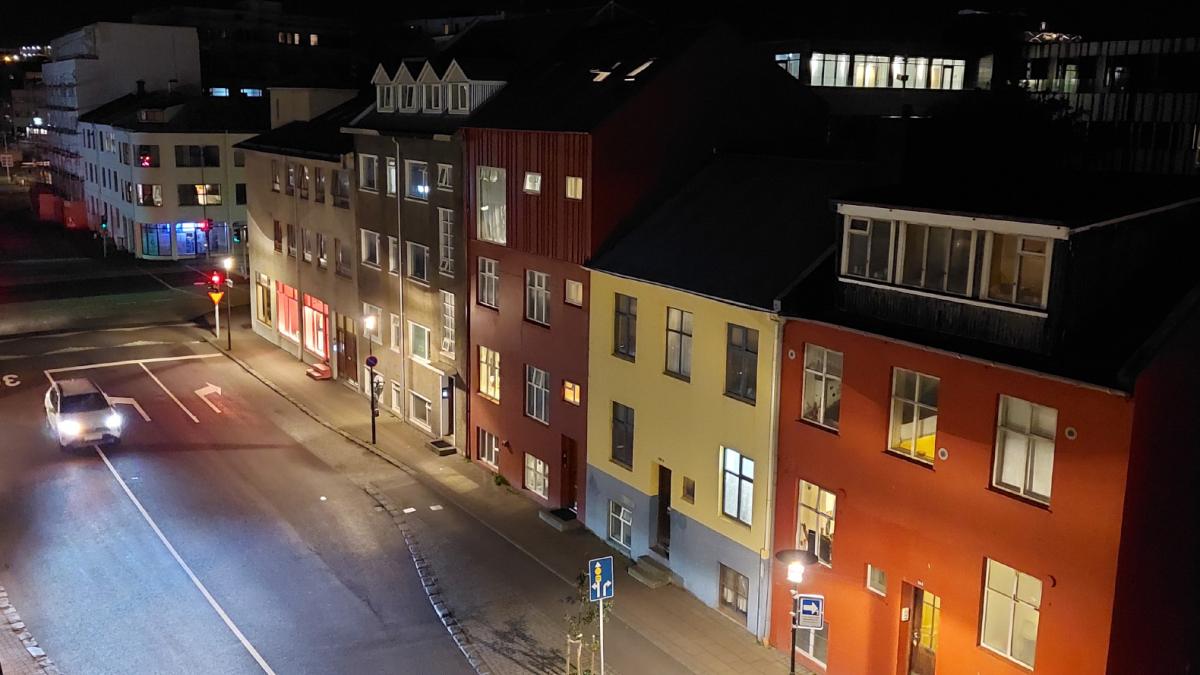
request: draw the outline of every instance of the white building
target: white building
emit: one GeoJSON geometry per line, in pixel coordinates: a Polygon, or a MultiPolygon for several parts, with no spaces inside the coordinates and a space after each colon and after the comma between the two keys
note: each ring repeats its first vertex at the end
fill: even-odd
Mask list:
{"type": "Polygon", "coordinates": [[[44,64],[42,69],[49,112],[47,122],[52,178],[60,194],[67,200],[80,200],[84,193],[85,168],[81,158],[83,146],[77,127],[79,116],[122,95],[134,92],[138,80],[144,81],[150,90],[163,90],[177,86],[199,88],[201,79],[198,36],[195,28],[101,22],[89,25],[53,40],[50,49],[54,60],[44,64]]]}
{"type": "Polygon", "coordinates": [[[233,251],[243,257],[234,235],[246,225],[246,191],[243,153],[232,146],[269,128],[270,106],[267,97],[215,97],[163,92],[126,95],[81,116],[78,125],[85,205],[90,223],[106,222],[116,247],[147,259],[186,259],[233,251]]]}

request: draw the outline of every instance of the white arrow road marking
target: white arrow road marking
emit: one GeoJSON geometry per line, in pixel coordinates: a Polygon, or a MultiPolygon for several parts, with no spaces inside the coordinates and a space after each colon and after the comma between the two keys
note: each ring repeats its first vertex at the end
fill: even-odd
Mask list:
{"type": "Polygon", "coordinates": [[[168,395],[171,399],[175,401],[180,408],[184,411],[193,422],[198,424],[199,422],[198,418],[180,402],[178,398],[147,368],[144,362],[138,362],[142,368],[168,395]]]}
{"type": "Polygon", "coordinates": [[[110,396],[109,399],[110,403],[128,405],[134,407],[141,416],[146,422],[150,422],[152,420],[145,411],[135,399],[131,397],[114,397],[110,396]]]}
{"type": "Polygon", "coordinates": [[[193,392],[202,400],[216,413],[221,414],[222,412],[207,396],[214,393],[221,396],[222,391],[220,387],[206,382],[206,386],[196,390],[193,392]]]}

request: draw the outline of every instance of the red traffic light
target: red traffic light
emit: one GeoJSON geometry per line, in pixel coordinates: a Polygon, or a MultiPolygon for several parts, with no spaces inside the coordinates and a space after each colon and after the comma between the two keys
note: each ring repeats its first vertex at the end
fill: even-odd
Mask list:
{"type": "Polygon", "coordinates": [[[210,283],[215,286],[219,286],[222,282],[222,275],[218,272],[213,272],[210,278],[210,283]]]}
{"type": "Polygon", "coordinates": [[[200,231],[204,232],[208,230],[211,225],[211,219],[206,219],[199,222],[198,225],[200,231]]]}

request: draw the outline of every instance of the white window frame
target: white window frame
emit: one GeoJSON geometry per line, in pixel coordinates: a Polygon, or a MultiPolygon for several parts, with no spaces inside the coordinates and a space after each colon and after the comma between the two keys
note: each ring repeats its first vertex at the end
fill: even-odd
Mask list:
{"type": "Polygon", "coordinates": [[[582,307],[584,303],[584,286],[583,282],[571,279],[565,279],[564,284],[564,302],[573,306],[582,307]],[[576,295],[573,291],[577,289],[577,301],[576,295]]]}
{"type": "Polygon", "coordinates": [[[450,83],[446,85],[447,89],[446,93],[447,95],[448,111],[453,114],[465,114],[470,112],[470,86],[466,83],[450,83]]]}
{"type": "MultiPolygon", "coordinates": [[[[916,222],[901,222],[895,244],[896,251],[895,284],[932,293],[941,293],[958,297],[974,297],[975,266],[979,231],[970,229],[916,222]],[[967,232],[971,237],[968,258],[966,290],[961,293],[944,288],[929,288],[924,284],[927,272],[929,237],[929,231],[932,227],[948,230],[952,239],[954,232],[967,232]],[[920,252],[921,260],[921,278],[918,284],[905,283],[904,274],[906,257],[910,253],[907,249],[908,229],[910,225],[925,227],[926,231],[923,248],[920,252]]],[[[948,255],[947,265],[950,259],[948,255]]]]}
{"type": "Polygon", "coordinates": [[[721,493],[722,515],[748,526],[753,526],[754,500],[755,460],[733,448],[721,445],[721,493]],[[731,513],[729,501],[729,492],[731,480],[735,489],[736,502],[731,513]],[[743,491],[748,489],[748,513],[743,514],[743,491]],[[730,467],[731,462],[737,466],[730,467]],[[749,473],[746,472],[748,462],[749,473]]]}
{"type": "Polygon", "coordinates": [[[429,184],[429,171],[428,162],[416,160],[405,160],[405,180],[406,184],[405,199],[421,202],[427,202],[430,193],[429,184]],[[423,185],[419,184],[414,184],[411,179],[414,168],[419,166],[424,169],[425,181],[423,185]]]}
{"type": "Polygon", "coordinates": [[[1007,395],[1001,395],[998,406],[997,417],[997,431],[993,464],[992,485],[998,489],[1048,505],[1051,499],[1051,494],[1041,494],[1033,491],[1033,476],[1036,466],[1031,460],[1035,454],[1034,443],[1039,440],[1049,443],[1050,463],[1050,474],[1046,481],[1051,484],[1052,493],[1053,464],[1057,433],[1057,409],[1007,395]],[[1007,434],[1023,438],[1025,442],[1024,473],[1023,486],[1011,485],[1002,481],[1005,448],[1004,439],[1007,434]],[[1021,429],[1005,424],[1007,408],[1015,402],[1030,407],[1030,422],[1027,429],[1021,429]],[[1054,429],[1049,436],[1035,431],[1033,421],[1040,411],[1046,411],[1054,417],[1054,429]]]}
{"type": "Polygon", "coordinates": [[[444,191],[453,191],[453,164],[438,163],[437,185],[437,189],[444,191]]]}
{"type": "Polygon", "coordinates": [[[537,172],[525,172],[523,183],[523,190],[526,194],[541,195],[542,174],[537,172]]]}
{"type": "Polygon", "coordinates": [[[380,269],[380,263],[379,259],[380,253],[380,237],[379,233],[369,230],[360,228],[360,258],[362,263],[367,266],[376,269],[380,269]],[[374,243],[375,256],[373,260],[368,257],[368,241],[373,239],[374,243]]]}
{"type": "Polygon", "coordinates": [[[525,453],[523,487],[544,499],[548,499],[550,478],[548,464],[529,453],[525,453]]]}
{"type": "Polygon", "coordinates": [[[368,192],[378,194],[378,156],[369,154],[359,154],[359,187],[360,191],[368,192]],[[372,166],[369,172],[366,167],[369,163],[372,166]]]}
{"type": "Polygon", "coordinates": [[[397,166],[396,159],[392,157],[387,157],[386,162],[386,192],[387,196],[395,196],[397,193],[398,185],[397,166]]]}
{"type": "Polygon", "coordinates": [[[836,493],[801,478],[797,484],[797,502],[795,544],[796,549],[811,551],[818,559],[819,564],[832,568],[832,551],[834,547],[836,534],[836,523],[837,497],[836,493]],[[815,515],[818,529],[814,532],[814,541],[807,541],[807,531],[802,531],[803,521],[802,515],[807,511],[815,515]],[[806,485],[816,489],[816,508],[803,503],[803,497],[806,485]],[[825,559],[821,557],[820,537],[827,531],[830,540],[828,555],[825,559]],[[824,511],[825,496],[831,497],[833,501],[832,514],[824,511]],[[827,523],[826,527],[822,526],[827,523]]]}
{"type": "Polygon", "coordinates": [[[500,277],[499,274],[499,261],[484,257],[478,257],[477,289],[477,303],[498,310],[500,277]]]}
{"type": "Polygon", "coordinates": [[[376,328],[373,332],[368,333],[364,327],[364,335],[369,337],[372,342],[376,344],[382,345],[383,341],[382,337],[383,329],[382,319],[383,313],[382,308],[363,302],[363,316],[374,315],[376,328]]]}
{"type": "Polygon", "coordinates": [[[494,468],[498,468],[500,444],[498,437],[485,430],[481,427],[477,427],[477,444],[476,453],[479,460],[488,465],[494,468]],[[486,446],[487,451],[483,450],[486,446]]]}
{"type": "Polygon", "coordinates": [[[896,239],[896,222],[887,220],[857,216],[846,215],[843,222],[842,256],[840,268],[840,274],[845,277],[879,283],[891,283],[894,276],[896,239]],[[889,228],[887,272],[884,279],[877,279],[870,276],[871,262],[871,255],[870,244],[872,232],[877,223],[887,223],[889,228]],[[851,236],[864,236],[867,241],[867,257],[863,275],[852,274],[848,271],[850,252],[850,240],[851,236]],[[864,221],[868,224],[868,229],[860,235],[857,231],[852,231],[851,224],[855,220],[864,221]]]}
{"type": "Polygon", "coordinates": [[[609,500],[610,504],[607,532],[607,539],[625,551],[631,551],[633,513],[632,509],[617,501],[609,500]],[[614,537],[614,524],[618,524],[617,531],[614,537]]]}
{"type": "Polygon", "coordinates": [[[455,231],[454,210],[438,206],[439,248],[439,272],[445,276],[453,278],[455,273],[454,246],[454,237],[455,231]]]}
{"type": "Polygon", "coordinates": [[[574,200],[583,200],[583,181],[582,177],[572,176],[566,176],[565,194],[567,199],[574,200]]]}
{"type": "Polygon", "coordinates": [[[549,424],[550,377],[548,372],[526,363],[525,374],[525,415],[544,424],[549,424]]]}
{"type": "Polygon", "coordinates": [[[376,84],[377,102],[377,112],[394,112],[394,98],[395,94],[393,85],[389,84],[376,84]]]}
{"type": "MultiPolygon", "coordinates": [[[[991,558],[985,558],[985,571],[982,603],[980,615],[979,636],[979,645],[984,648],[1009,660],[1031,669],[1035,668],[1035,663],[1026,663],[1012,656],[1012,642],[1015,625],[1015,616],[1018,605],[1022,604],[1032,607],[1037,613],[1040,629],[1040,599],[1037,606],[1018,598],[1018,589],[1022,575],[1037,582],[1040,588],[1039,597],[1044,591],[1044,585],[1040,579],[991,558]],[[1012,604],[1012,611],[1008,616],[1007,645],[1007,652],[999,650],[985,642],[984,637],[987,624],[989,598],[992,592],[1004,595],[1012,604]],[[991,588],[990,581],[993,564],[1002,566],[1012,571],[1014,576],[1014,588],[1008,593],[991,588]]],[[[1036,636],[1034,650],[1036,663],[1036,636]]]]}
{"type": "Polygon", "coordinates": [[[544,326],[550,326],[549,308],[550,304],[550,279],[549,274],[532,270],[526,270],[526,303],[525,319],[544,326]]]}
{"type": "Polygon", "coordinates": [[[397,381],[391,379],[391,395],[392,399],[391,404],[391,409],[398,414],[402,416],[403,414],[403,386],[397,381]]]}
{"type": "Polygon", "coordinates": [[[796,651],[823,668],[827,668],[827,663],[819,659],[814,655],[815,651],[815,639],[818,632],[825,632],[825,640],[828,647],[829,623],[826,619],[824,626],[820,631],[813,629],[797,629],[797,638],[796,651]]]}
{"type": "Polygon", "coordinates": [[[388,270],[390,274],[397,276],[400,274],[399,241],[398,237],[388,236],[389,249],[388,270]]]}
{"type": "Polygon", "coordinates": [[[454,359],[456,349],[455,345],[456,329],[455,325],[456,321],[456,301],[453,293],[445,290],[440,290],[441,302],[442,336],[440,353],[454,359]]]}
{"type": "Polygon", "coordinates": [[[408,321],[409,335],[409,354],[413,360],[423,363],[429,363],[431,355],[431,341],[430,336],[431,332],[429,328],[413,321],[408,321]],[[424,356],[418,354],[417,345],[423,345],[424,356]]]}
{"type": "Polygon", "coordinates": [[[419,109],[418,92],[418,85],[414,84],[401,84],[399,86],[397,106],[399,111],[406,112],[415,112],[419,109]],[[405,103],[405,98],[409,98],[407,106],[405,103]]]}
{"type": "Polygon", "coordinates": [[[978,295],[981,300],[1036,310],[1045,310],[1047,305],[1053,260],[1054,239],[1047,237],[1029,236],[1020,234],[987,231],[978,295]],[[1011,299],[995,298],[990,295],[991,259],[996,236],[1009,236],[1017,238],[1017,267],[1011,299]],[[1024,255],[1045,257],[1041,296],[1039,305],[1029,305],[1016,302],[1016,296],[1018,291],[1021,260],[1024,255]],[[1022,250],[1025,240],[1035,240],[1045,242],[1046,254],[1028,253],[1022,250]]]}
{"type": "Polygon", "coordinates": [[[932,406],[919,402],[922,380],[933,380],[937,385],[937,394],[940,402],[940,378],[917,371],[898,367],[894,367],[892,372],[889,414],[888,439],[887,445],[889,452],[932,466],[936,456],[937,436],[937,418],[939,410],[939,405],[932,406]],[[914,406],[914,411],[912,439],[913,447],[908,451],[901,447],[893,446],[892,431],[896,423],[897,403],[903,404],[907,403],[914,406]],[[934,424],[934,456],[926,458],[917,453],[917,448],[918,437],[922,408],[933,410],[934,424]],[[913,373],[916,390],[912,394],[912,398],[895,393],[896,382],[902,372],[913,373]]]}
{"type": "Polygon", "coordinates": [[[497,403],[501,401],[501,361],[499,352],[484,346],[479,345],[479,392],[481,396],[497,403]]]}
{"type": "Polygon", "coordinates": [[[868,563],[866,567],[866,580],[865,587],[871,592],[882,597],[887,597],[887,576],[886,571],[878,567],[868,563]],[[873,572],[878,572],[882,574],[883,578],[883,587],[879,588],[875,583],[873,576],[873,572]]]}
{"type": "Polygon", "coordinates": [[[507,233],[507,170],[503,168],[480,165],[477,169],[478,206],[477,215],[477,236],[479,240],[500,245],[506,245],[507,233]],[[484,191],[483,185],[485,181],[489,183],[500,183],[500,193],[503,197],[503,204],[485,204],[482,196],[484,191]],[[503,207],[498,217],[493,216],[490,212],[493,207],[503,207]],[[494,174],[495,180],[490,179],[494,174]]]}
{"type": "Polygon", "coordinates": [[[432,423],[433,415],[432,402],[412,389],[409,390],[410,402],[410,413],[407,419],[416,426],[428,432],[432,431],[432,423]],[[418,408],[418,400],[423,403],[424,409],[427,413],[425,422],[417,416],[416,411],[418,408]]]}
{"type": "Polygon", "coordinates": [[[406,245],[407,279],[426,285],[429,283],[429,247],[409,240],[406,245]],[[417,268],[416,262],[418,252],[424,257],[424,277],[414,275],[417,268]]]}
{"type": "Polygon", "coordinates": [[[838,414],[838,419],[831,424],[826,418],[828,382],[836,382],[838,399],[841,399],[842,378],[844,374],[844,353],[811,343],[806,343],[804,353],[804,377],[802,385],[801,410],[801,419],[834,431],[839,430],[840,418],[840,404],[838,414]],[[820,384],[820,404],[816,418],[808,416],[806,407],[809,392],[807,391],[810,372],[820,384]],[[834,375],[829,373],[829,357],[831,353],[837,355],[842,361],[842,375],[834,375]],[[821,370],[817,371],[809,366],[810,354],[815,354],[819,350],[821,360],[821,370]]]}
{"type": "Polygon", "coordinates": [[[397,353],[402,353],[402,348],[401,340],[402,336],[402,323],[401,318],[398,314],[390,313],[391,333],[390,349],[397,353]]]}
{"type": "Polygon", "coordinates": [[[423,111],[432,112],[441,112],[444,107],[444,103],[443,98],[444,94],[442,83],[421,83],[421,107],[423,111]]]}

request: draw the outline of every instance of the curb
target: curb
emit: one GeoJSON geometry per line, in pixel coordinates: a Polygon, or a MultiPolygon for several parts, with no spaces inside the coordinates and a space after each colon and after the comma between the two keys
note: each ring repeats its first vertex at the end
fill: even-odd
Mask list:
{"type": "MultiPolygon", "coordinates": [[[[397,507],[371,483],[360,484],[362,489],[387,511],[402,535],[421,582],[422,587],[439,619],[471,667],[477,675],[491,675],[491,670],[479,654],[466,631],[447,606],[439,588],[436,575],[424,557],[414,534],[397,507]]],[[[221,349],[207,336],[204,340],[213,345],[220,352],[249,374],[315,421],[354,444],[371,452],[407,474],[417,476],[418,472],[403,462],[390,456],[377,448],[328,422],[241,359],[221,349]]]]}
{"type": "Polygon", "coordinates": [[[16,610],[11,604],[7,592],[4,587],[0,585],[0,610],[7,625],[16,635],[24,646],[31,659],[35,661],[42,672],[48,675],[60,675],[61,671],[53,661],[38,644],[32,636],[16,610]]]}

